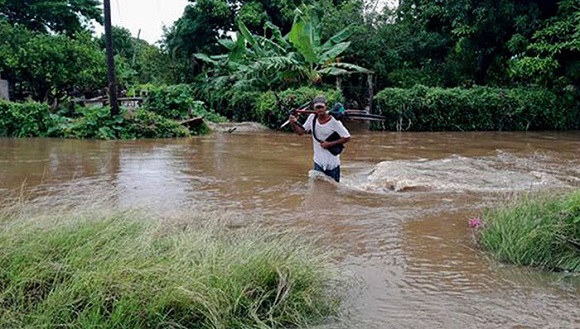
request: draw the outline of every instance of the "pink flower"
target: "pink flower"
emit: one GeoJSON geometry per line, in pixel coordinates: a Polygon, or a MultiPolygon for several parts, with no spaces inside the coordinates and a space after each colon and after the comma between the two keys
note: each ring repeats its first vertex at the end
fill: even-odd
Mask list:
{"type": "Polygon", "coordinates": [[[482,228],[483,224],[482,220],[480,218],[476,217],[472,218],[471,217],[468,221],[470,227],[476,229],[482,228]]]}

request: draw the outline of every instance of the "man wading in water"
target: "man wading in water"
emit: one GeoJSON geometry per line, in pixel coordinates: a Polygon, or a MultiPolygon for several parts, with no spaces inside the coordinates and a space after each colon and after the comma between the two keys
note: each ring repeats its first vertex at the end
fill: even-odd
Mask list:
{"type": "Polygon", "coordinates": [[[324,96],[317,96],[312,102],[315,112],[309,115],[305,123],[301,125],[297,122],[297,117],[291,114],[288,118],[293,130],[300,136],[307,132],[312,132],[313,148],[314,153],[313,157],[314,163],[314,170],[322,172],[338,182],[340,181],[340,155],[331,153],[331,150],[338,145],[346,143],[350,140],[350,134],[343,124],[330,115],[327,111],[326,100],[324,96]],[[335,132],[337,139],[330,138],[333,141],[327,141],[335,132]]]}

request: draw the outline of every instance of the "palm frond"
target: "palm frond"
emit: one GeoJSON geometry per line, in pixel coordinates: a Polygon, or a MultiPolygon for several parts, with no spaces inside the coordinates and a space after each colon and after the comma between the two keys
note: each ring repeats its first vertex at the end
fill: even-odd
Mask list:
{"type": "Polygon", "coordinates": [[[323,63],[328,61],[337,57],[342,53],[350,46],[350,42],[343,42],[338,44],[337,44],[330,48],[320,55],[319,63],[323,63]]]}
{"type": "Polygon", "coordinates": [[[327,68],[320,69],[318,72],[321,74],[326,75],[337,76],[342,75],[346,75],[352,73],[352,72],[347,70],[335,67],[325,67],[327,68]]]}
{"type": "Polygon", "coordinates": [[[203,53],[195,53],[194,52],[193,57],[205,62],[215,65],[219,65],[219,62],[211,58],[207,55],[203,53]]]}
{"type": "Polygon", "coordinates": [[[336,44],[340,43],[346,40],[352,35],[354,31],[353,29],[353,25],[349,25],[349,26],[345,28],[339,32],[334,35],[322,45],[323,50],[324,49],[329,48],[336,44]]]}
{"type": "Polygon", "coordinates": [[[353,73],[360,73],[369,74],[374,72],[363,67],[354,64],[348,63],[340,62],[338,63],[332,63],[327,65],[326,67],[332,67],[344,69],[351,71],[353,73]]]}

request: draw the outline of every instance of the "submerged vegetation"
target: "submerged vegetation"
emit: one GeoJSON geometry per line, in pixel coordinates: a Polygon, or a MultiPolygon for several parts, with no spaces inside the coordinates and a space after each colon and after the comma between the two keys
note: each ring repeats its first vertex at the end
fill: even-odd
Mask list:
{"type": "Polygon", "coordinates": [[[78,106],[73,106],[54,112],[48,105],[34,102],[17,103],[0,100],[0,136],[9,137],[53,137],[99,139],[169,138],[204,134],[210,131],[205,122],[225,122],[226,118],[207,109],[202,102],[194,100],[190,86],[186,85],[152,87],[147,91],[150,95],[144,105],[139,108],[121,108],[119,115],[111,116],[109,107],[95,106],[86,107],[78,106]],[[202,117],[204,122],[193,126],[186,127],[182,123],[188,119],[202,117]]]}
{"type": "Polygon", "coordinates": [[[0,208],[0,328],[49,328],[60,327],[85,328],[230,328],[306,326],[320,322],[336,313],[341,300],[334,286],[337,282],[330,264],[329,254],[313,241],[291,232],[275,232],[256,227],[233,227],[224,216],[202,214],[186,218],[154,218],[135,211],[102,211],[54,210],[48,214],[36,214],[23,205],[13,205],[0,208]]]}
{"type": "Polygon", "coordinates": [[[580,189],[569,193],[549,196],[545,194],[523,195],[510,202],[484,212],[480,229],[477,234],[478,242],[488,251],[500,260],[520,265],[531,266],[553,270],[580,271],[580,189]]]}

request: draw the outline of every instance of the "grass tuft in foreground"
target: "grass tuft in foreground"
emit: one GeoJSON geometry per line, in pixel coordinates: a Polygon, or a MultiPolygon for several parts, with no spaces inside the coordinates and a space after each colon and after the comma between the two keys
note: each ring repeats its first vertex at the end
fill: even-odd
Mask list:
{"type": "Polygon", "coordinates": [[[51,215],[35,216],[11,207],[9,211],[0,212],[0,328],[54,328],[58,327],[91,328],[262,328],[305,326],[320,322],[337,312],[340,301],[332,287],[336,283],[328,254],[296,233],[275,233],[254,227],[230,228],[222,221],[208,215],[176,220],[157,220],[130,212],[120,212],[103,215],[58,211],[51,215]]]}
{"type": "Polygon", "coordinates": [[[550,196],[546,195],[523,195],[509,203],[504,204],[496,208],[486,210],[483,215],[483,226],[478,235],[478,242],[500,260],[517,264],[557,270],[580,271],[580,190],[569,193],[550,196]]]}

